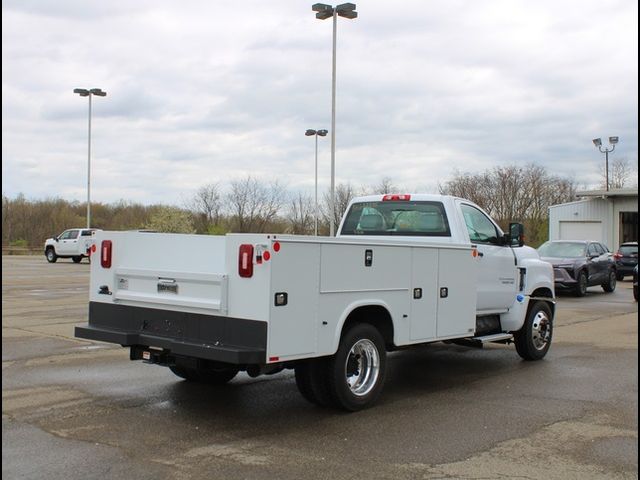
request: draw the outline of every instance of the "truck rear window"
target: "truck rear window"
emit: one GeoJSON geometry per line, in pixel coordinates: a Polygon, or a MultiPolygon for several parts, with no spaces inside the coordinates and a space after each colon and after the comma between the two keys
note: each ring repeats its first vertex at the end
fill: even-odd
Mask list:
{"type": "Polygon", "coordinates": [[[410,236],[451,236],[450,230],[443,204],[439,202],[421,201],[406,201],[398,202],[380,201],[353,204],[346,215],[340,235],[387,235],[410,236]]]}

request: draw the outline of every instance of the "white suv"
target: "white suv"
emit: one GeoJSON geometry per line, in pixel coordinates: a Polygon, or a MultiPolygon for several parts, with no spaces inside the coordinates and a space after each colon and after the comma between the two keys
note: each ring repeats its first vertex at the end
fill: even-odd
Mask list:
{"type": "Polygon", "coordinates": [[[95,233],[96,229],[81,228],[67,229],[59,235],[45,240],[44,252],[45,256],[50,263],[56,262],[58,258],[70,258],[76,263],[80,263],[83,257],[89,257],[93,234],[95,233]]]}

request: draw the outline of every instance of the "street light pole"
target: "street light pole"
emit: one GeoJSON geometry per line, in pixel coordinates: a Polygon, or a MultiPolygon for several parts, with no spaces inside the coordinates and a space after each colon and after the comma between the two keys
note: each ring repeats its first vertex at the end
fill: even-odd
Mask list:
{"type": "Polygon", "coordinates": [[[96,95],[99,96],[106,96],[107,93],[98,88],[88,89],[75,88],[73,92],[78,94],[83,97],[87,96],[89,101],[88,108],[88,151],[87,184],[87,228],[91,227],[90,198],[90,189],[91,167],[91,131],[92,109],[92,96],[96,95]]]}
{"type": "Polygon", "coordinates": [[[312,10],[316,12],[316,18],[323,20],[333,17],[332,79],[332,101],[331,138],[331,180],[330,203],[330,236],[334,236],[335,230],[335,221],[334,217],[335,213],[335,123],[336,101],[336,55],[337,33],[337,17],[341,16],[345,18],[352,19],[357,18],[356,5],[352,3],[346,3],[338,5],[335,8],[330,5],[319,3],[312,5],[312,10]]]}
{"type": "Polygon", "coordinates": [[[592,140],[594,144],[599,150],[601,153],[605,153],[605,183],[606,181],[605,190],[608,191],[610,190],[609,183],[609,168],[608,153],[615,151],[615,145],[619,142],[619,137],[615,136],[611,136],[609,139],[609,143],[611,146],[611,150],[605,147],[603,151],[601,138],[597,138],[592,140]]]}
{"type": "Polygon", "coordinates": [[[315,136],[315,183],[314,222],[314,232],[315,236],[318,236],[318,136],[326,136],[328,132],[324,129],[320,130],[307,129],[305,133],[306,136],[315,136]]]}

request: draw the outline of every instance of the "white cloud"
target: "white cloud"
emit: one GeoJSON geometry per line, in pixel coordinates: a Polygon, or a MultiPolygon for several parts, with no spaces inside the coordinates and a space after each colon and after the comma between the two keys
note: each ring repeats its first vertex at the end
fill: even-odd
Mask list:
{"type": "MultiPolygon", "coordinates": [[[[330,128],[331,88],[331,22],[315,20],[310,4],[283,0],[268,2],[149,1],[96,3],[73,1],[3,1],[3,193],[12,196],[22,191],[29,197],[59,196],[81,200],[86,197],[87,100],[71,93],[74,87],[103,88],[109,96],[93,100],[92,200],[107,202],[123,199],[145,202],[176,203],[205,183],[231,180],[249,173],[265,179],[279,177],[292,188],[313,190],[313,140],[303,135],[306,128],[330,128]]],[[[591,138],[618,135],[621,140],[615,152],[637,166],[638,124],[637,2],[631,1],[460,1],[440,2],[406,1],[396,5],[378,0],[357,1],[359,18],[353,21],[339,18],[336,179],[360,184],[375,183],[385,176],[408,188],[434,188],[458,170],[476,171],[498,165],[533,162],[583,185],[598,184],[603,156],[591,145],[591,138]]],[[[329,185],[330,137],[320,140],[320,186],[329,185]]]]}

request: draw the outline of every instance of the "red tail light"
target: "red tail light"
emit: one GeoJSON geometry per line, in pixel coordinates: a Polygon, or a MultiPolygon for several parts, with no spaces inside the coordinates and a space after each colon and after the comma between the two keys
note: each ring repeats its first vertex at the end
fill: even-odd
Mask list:
{"type": "Polygon", "coordinates": [[[407,194],[400,194],[402,195],[396,194],[388,194],[383,196],[382,201],[408,201],[411,199],[411,195],[407,194]]]}
{"type": "Polygon", "coordinates": [[[239,276],[244,278],[248,278],[252,277],[253,273],[253,259],[254,249],[253,245],[249,244],[243,244],[239,247],[238,270],[239,276]]]}
{"type": "Polygon", "coordinates": [[[620,253],[616,253],[613,255],[614,259],[618,260],[622,258],[624,256],[620,253]]]}
{"type": "Polygon", "coordinates": [[[112,241],[108,240],[103,240],[101,244],[101,266],[104,268],[111,268],[112,260],[112,241]]]}

